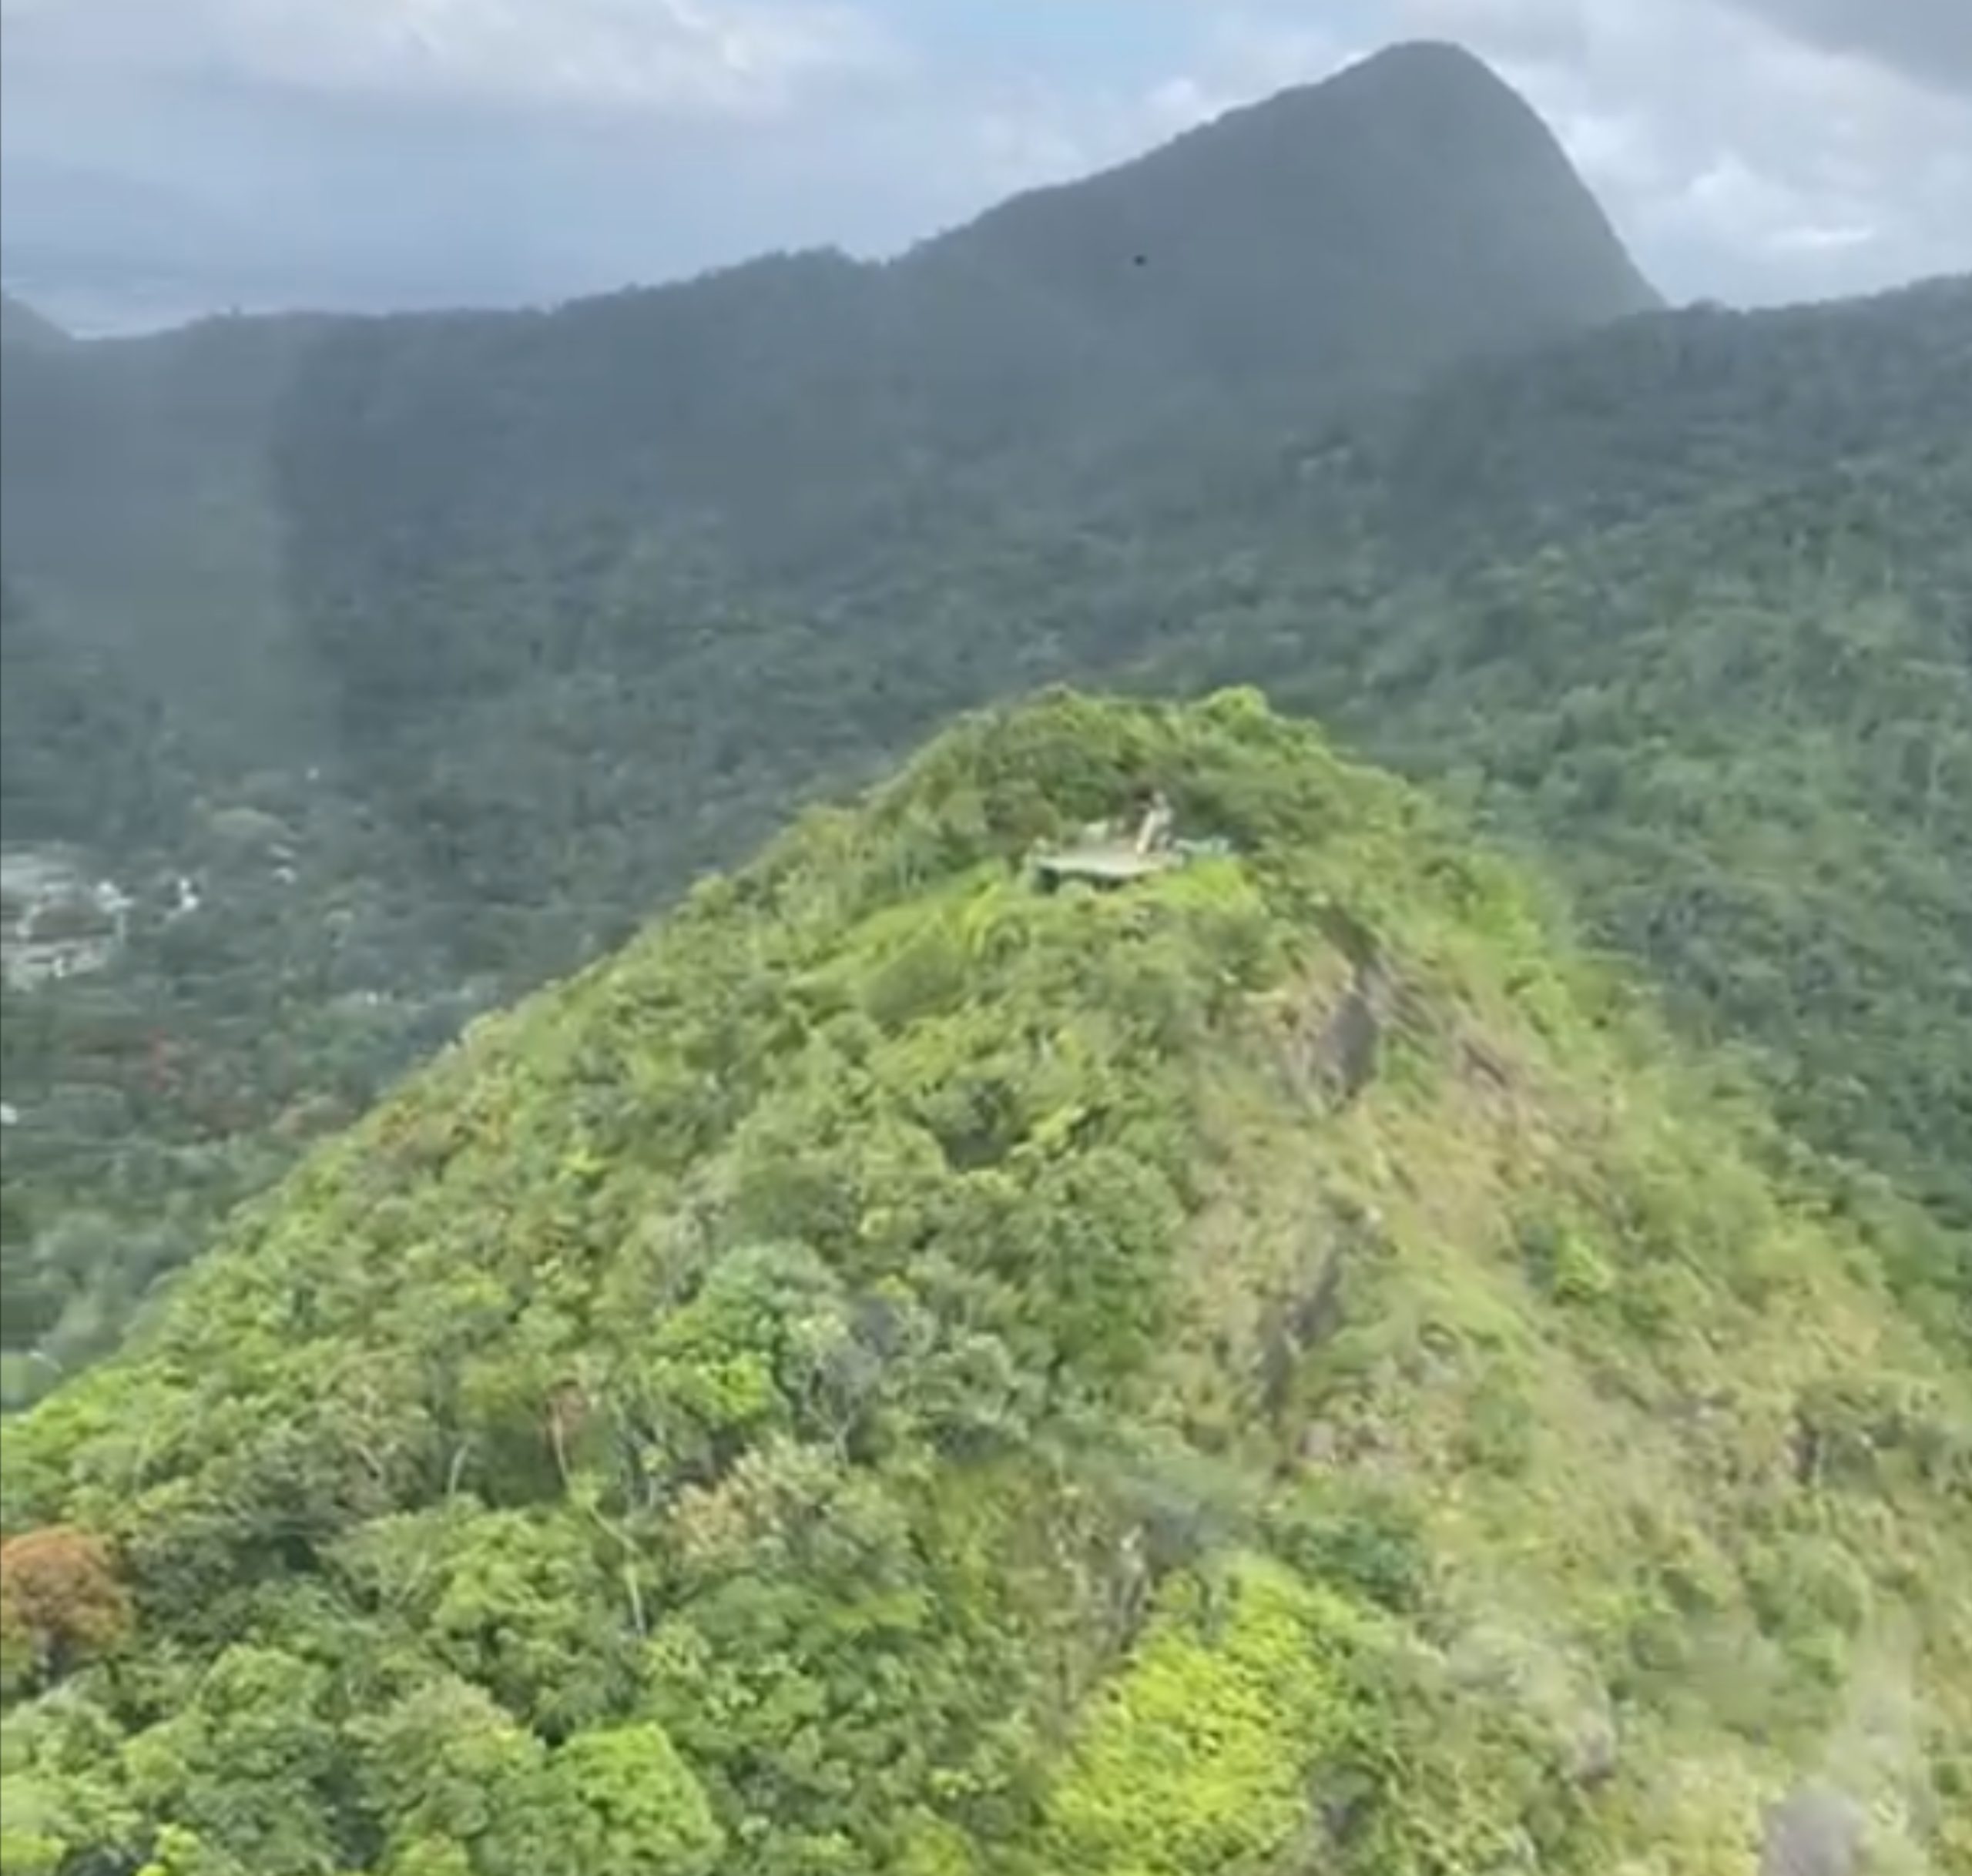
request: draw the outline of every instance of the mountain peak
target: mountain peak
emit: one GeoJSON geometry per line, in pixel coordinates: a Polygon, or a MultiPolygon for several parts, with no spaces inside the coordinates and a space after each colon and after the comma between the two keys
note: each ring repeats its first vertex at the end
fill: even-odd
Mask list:
{"type": "MultiPolygon", "coordinates": [[[[1529,99],[1484,59],[1459,43],[1419,39],[1392,44],[1346,65],[1325,80],[1295,88],[1282,96],[1319,100],[1333,110],[1346,107],[1388,114],[1412,129],[1491,138],[1491,156],[1497,160],[1510,146],[1507,139],[1518,139],[1522,159],[1538,152],[1544,160],[1573,171],[1572,162],[1553,130],[1529,99]]],[[[1484,146],[1466,154],[1487,156],[1484,146]]]]}
{"type": "Polygon", "coordinates": [[[1467,79],[1477,79],[1496,89],[1512,90],[1487,62],[1459,42],[1427,38],[1398,41],[1381,48],[1345,68],[1342,75],[1380,73],[1406,76],[1439,75],[1467,79]]]}
{"type": "Polygon", "coordinates": [[[1264,384],[1271,393],[1302,381],[1342,390],[1402,381],[1474,351],[1514,347],[1558,331],[1607,323],[1660,303],[1552,132],[1526,101],[1471,52],[1428,40],[1397,45],[1324,80],[1229,112],[1132,161],[1085,179],[1018,196],[932,248],[1028,288],[1222,378],[1264,384]]]}
{"type": "MultiPolygon", "coordinates": [[[[1355,92],[1377,93],[1383,101],[1401,103],[1405,90],[1417,93],[1428,87],[1440,94],[1455,86],[1468,95],[1497,103],[1504,99],[1531,110],[1521,95],[1481,57],[1456,42],[1421,39],[1393,42],[1357,59],[1326,76],[1290,85],[1244,108],[1249,111],[1288,108],[1314,100],[1328,105],[1355,92]]],[[[1241,114],[1236,109],[1225,116],[1233,118],[1241,114]]]]}

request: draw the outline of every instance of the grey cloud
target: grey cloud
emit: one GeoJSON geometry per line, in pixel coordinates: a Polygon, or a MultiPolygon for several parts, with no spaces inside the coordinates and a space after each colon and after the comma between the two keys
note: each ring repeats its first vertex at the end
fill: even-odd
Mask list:
{"type": "Polygon", "coordinates": [[[699,126],[515,116],[461,109],[414,110],[377,101],[271,97],[245,89],[168,112],[153,106],[129,144],[99,144],[98,167],[29,160],[8,165],[1,216],[10,284],[87,330],[153,324],[229,305],[253,310],[300,304],[347,309],[543,302],[686,274],[765,250],[837,240],[858,247],[884,246],[940,205],[929,188],[884,194],[870,186],[884,163],[867,129],[817,142],[809,123],[699,126]]]}
{"type": "Polygon", "coordinates": [[[554,106],[715,116],[777,108],[813,79],[890,65],[900,49],[864,12],[825,0],[5,0],[8,63],[37,70],[133,74],[156,85],[232,80],[301,93],[421,102],[466,100],[515,107],[554,106]]]}
{"type": "Polygon", "coordinates": [[[690,272],[776,245],[889,240],[897,231],[865,156],[868,93],[902,92],[903,54],[861,15],[830,3],[711,5],[693,0],[5,0],[5,59],[0,62],[0,233],[8,284],[88,330],[156,323],[223,306],[367,307],[549,300],[690,272]],[[421,35],[394,30],[404,18],[428,22],[421,35]]]}
{"type": "Polygon", "coordinates": [[[1972,95],[1972,0],[1739,0],[1780,25],[1833,49],[1879,58],[1924,82],[1972,95]]]}

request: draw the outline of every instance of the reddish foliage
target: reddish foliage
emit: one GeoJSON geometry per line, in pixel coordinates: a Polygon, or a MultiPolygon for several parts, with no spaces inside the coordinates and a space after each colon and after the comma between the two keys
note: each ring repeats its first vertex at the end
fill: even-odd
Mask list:
{"type": "Polygon", "coordinates": [[[39,1673],[57,1677],[78,1662],[112,1648],[128,1633],[132,1619],[129,1603],[102,1541],[72,1526],[52,1526],[0,1543],[0,1628],[12,1642],[25,1645],[39,1673]]]}

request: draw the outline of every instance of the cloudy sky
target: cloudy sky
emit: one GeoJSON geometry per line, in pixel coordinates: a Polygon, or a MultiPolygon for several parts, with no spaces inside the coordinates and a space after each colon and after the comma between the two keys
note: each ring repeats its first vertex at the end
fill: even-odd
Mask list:
{"type": "Polygon", "coordinates": [[[859,253],[887,253],[1025,186],[1067,178],[1129,156],[1232,105],[1319,77],[1396,39],[1453,38],[1485,56],[1548,116],[1651,274],[1671,296],[1769,302],[1870,288],[1972,265],[1972,0],[0,0],[0,265],[8,285],[86,328],[144,323],[230,305],[384,306],[541,300],[681,275],[770,248],[833,243],[859,253]]]}

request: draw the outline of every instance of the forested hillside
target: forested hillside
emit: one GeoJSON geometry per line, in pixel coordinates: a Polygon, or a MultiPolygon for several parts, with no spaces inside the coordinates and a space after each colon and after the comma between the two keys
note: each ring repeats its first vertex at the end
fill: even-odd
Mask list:
{"type": "MultiPolygon", "coordinates": [[[[1440,782],[1506,832],[1551,848],[1598,933],[1661,973],[1694,1033],[1762,1050],[1784,1111],[1826,1150],[1876,1164],[1927,1196],[1961,1248],[1931,1268],[1960,1269],[1972,1227],[1972,570],[1961,527],[1972,481],[1972,283],[1947,281],[1872,302],[1752,316],[1702,310],[1648,315],[1510,360],[1464,366],[1417,392],[1277,438],[1239,413],[1159,432],[1075,493],[928,512],[908,539],[874,533],[812,568],[766,570],[719,538],[554,559],[521,542],[506,558],[367,585],[360,606],[422,658],[449,631],[471,648],[471,672],[439,681],[372,778],[434,882],[469,913],[468,959],[554,958],[758,834],[783,802],[867,767],[954,709],[1052,678],[1099,672],[1161,689],[1253,678],[1380,759],[1440,782]],[[501,619],[531,623],[502,654],[501,619]]],[[[421,694],[400,657],[383,667],[401,697],[421,694]]],[[[1935,1306],[1962,1315],[1967,1285],[1949,1276],[1935,1306]]]]}
{"type": "Polygon", "coordinates": [[[72,642],[37,618],[0,569],[0,838],[108,842],[121,846],[172,816],[173,784],[182,779],[155,710],[119,665],[72,642]]]}
{"type": "MultiPolygon", "coordinates": [[[[883,268],[824,254],[779,257],[683,287],[578,305],[538,320],[492,315],[346,326],[313,356],[283,420],[280,493],[296,524],[293,601],[356,739],[395,755],[394,732],[420,740],[429,709],[506,690],[521,672],[591,665],[612,606],[707,576],[835,578],[843,561],[909,553],[961,524],[994,526],[1008,506],[1058,498],[1215,412],[1316,414],[1461,359],[1618,317],[1655,301],[1551,136],[1518,96],[1463,53],[1400,48],[1329,82],[1229,116],[1133,164],[1075,185],[1018,199],[883,268]]],[[[666,656],[662,630],[638,634],[642,656],[666,656]]]]}
{"type": "Polygon", "coordinates": [[[225,777],[293,754],[305,743],[314,712],[300,651],[289,631],[280,514],[268,497],[267,468],[279,401],[296,359],[322,324],[312,320],[228,319],[143,340],[67,343],[55,350],[10,346],[0,376],[0,549],[9,578],[34,615],[77,655],[111,663],[124,686],[143,695],[175,741],[189,745],[205,774],[225,777]]]}
{"type": "Polygon", "coordinates": [[[1055,698],[961,725],[856,812],[820,812],[610,961],[484,1026],[238,1220],[136,1345],[9,1428],[1,1572],[7,1876],[87,1868],[424,1876],[783,1876],[823,1869],[947,1876],[1412,1876],[1534,1867],[1564,1876],[1744,1876],[1759,1860],[1945,1875],[1972,1858],[1972,1401],[1881,1286],[1911,1220],[1893,1201],[1831,1217],[1756,1104],[1671,1047],[1622,984],[1579,960],[1538,895],[1407,792],[1232,692],[1186,711],[1055,698]],[[1209,853],[1119,895],[1036,893],[1022,856],[1157,789],[1209,853]]]}
{"type": "Polygon", "coordinates": [[[677,286],[574,304],[555,313],[350,320],[224,320],[146,341],[75,347],[15,346],[0,392],[5,447],[4,556],[17,584],[65,630],[113,638],[187,722],[233,723],[250,768],[326,688],[343,702],[340,733],[371,744],[426,709],[493,683],[517,656],[582,663],[586,615],[649,561],[737,551],[755,572],[907,541],[940,513],[978,515],[991,496],[1135,439],[1149,420],[1248,397],[1267,409],[1316,410],[1455,359],[1618,317],[1654,300],[1546,128],[1510,89],[1462,52],[1400,47],[1333,79],[1229,116],[1119,170],[1015,203],[880,266],[826,253],[780,256],[677,286]],[[543,618],[501,604],[518,578],[526,605],[559,604],[543,618]]]}
{"type": "Polygon", "coordinates": [[[0,384],[5,444],[8,838],[80,839],[138,901],[113,971],[9,998],[7,1281],[22,1295],[5,1345],[69,1365],[110,1342],[149,1275],[201,1241],[215,1214],[477,1009],[619,943],[701,869],[743,853],[800,802],[867,777],[953,712],[1064,677],[1184,692],[1249,679],[1551,858],[1602,942],[1651,967],[1690,1035],[1753,1048],[1779,1109],[1816,1144],[1925,1199],[1940,1236],[1896,1274],[1940,1326],[1964,1321],[1972,1259],[1972,575],[1962,543],[1972,437],[1972,285],[1947,281],[1875,301],[1758,315],[1658,310],[1550,137],[1514,95],[1461,55],[1414,47],[1224,120],[1111,175],[1018,201],[883,268],[808,254],[545,313],[357,321],[216,321],[159,340],[11,355],[0,384]]]}
{"type": "MultiPolygon", "coordinates": [[[[1554,853],[1601,933],[1667,980],[1695,1029],[1754,1040],[1766,1053],[1786,1113],[1828,1149],[1877,1162],[1928,1195],[1964,1242],[1972,1216],[1972,568],[1960,519],[1972,503],[1972,283],[1947,283],[1868,304],[1749,319],[1703,313],[1635,323],[1517,370],[1467,372],[1403,409],[1382,434],[1294,465],[1301,487],[1246,535],[1263,561],[1222,562],[1195,588],[1186,642],[1152,655],[1156,682],[1202,683],[1237,671],[1412,774],[1435,777],[1503,826],[1554,853]],[[1320,560],[1306,551],[1308,516],[1332,501],[1353,513],[1357,553],[1320,560]]],[[[1961,1275],[1948,1301],[1972,1304],[1972,1280],[1961,1275]]]]}
{"type": "MultiPolygon", "coordinates": [[[[1538,119],[1474,60],[1412,47],[1217,123],[1105,177],[1019,200],[882,267],[804,254],[542,314],[368,320],[219,319],[156,339],[49,347],[29,320],[9,320],[0,400],[0,554],[9,580],[7,833],[10,842],[76,842],[59,860],[132,904],[112,970],[8,993],[8,1277],[7,1398],[32,1346],[40,1384],[112,1339],[149,1271],[183,1254],[219,1208],[475,1008],[620,940],[699,866],[733,858],[809,791],[863,773],[954,709],[1068,665],[1028,625],[1028,536],[1202,471],[1208,435],[1240,450],[1468,353],[1528,343],[1650,304],[1653,297],[1538,119]],[[843,601],[887,577],[903,593],[941,564],[951,577],[911,621],[843,601]],[[1008,608],[975,648],[951,628],[999,594],[1008,608]]],[[[7,921],[95,916],[74,905],[25,910],[9,896],[7,921]]]]}
{"type": "Polygon", "coordinates": [[[1758,315],[1662,307],[1538,117],[1465,54],[1410,45],[1220,120],[1105,175],[1021,197],[882,265],[813,252],[538,313],[211,321],[147,340],[85,343],[0,303],[0,1876],[1939,1876],[1972,1871],[1972,280],[1758,315]],[[1058,883],[1036,851],[1128,832],[1161,796],[1175,844],[1096,846],[1124,889],[1058,883]]]}

